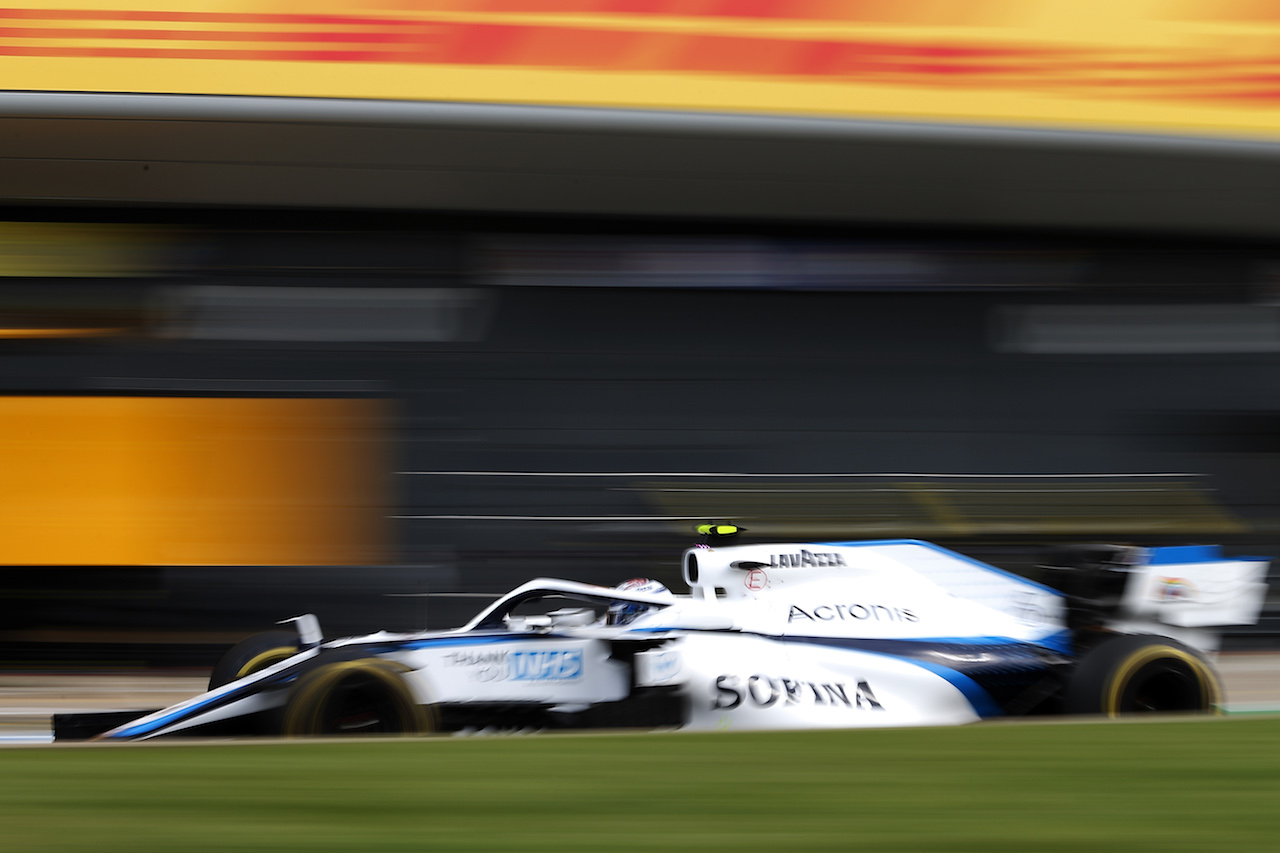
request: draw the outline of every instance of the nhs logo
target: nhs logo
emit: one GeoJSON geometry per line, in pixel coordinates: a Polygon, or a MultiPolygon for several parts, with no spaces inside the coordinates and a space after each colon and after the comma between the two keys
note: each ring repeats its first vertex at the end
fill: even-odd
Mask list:
{"type": "Polygon", "coordinates": [[[570,650],[514,651],[508,655],[508,671],[511,680],[526,681],[570,681],[580,679],[583,672],[582,649],[568,649],[570,650]]]}

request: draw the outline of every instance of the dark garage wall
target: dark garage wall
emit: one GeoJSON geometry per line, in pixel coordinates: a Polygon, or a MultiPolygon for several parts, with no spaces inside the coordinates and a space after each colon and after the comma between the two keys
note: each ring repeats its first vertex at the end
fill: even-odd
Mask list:
{"type": "MultiPolygon", "coordinates": [[[[1221,541],[1237,551],[1277,552],[1280,454],[1272,429],[1280,409],[1280,348],[1270,345],[1269,249],[1258,245],[978,234],[894,233],[696,224],[667,232],[682,239],[765,241],[786,259],[817,241],[851,255],[931,259],[933,272],[909,282],[857,275],[818,286],[785,261],[752,288],[697,286],[676,276],[645,287],[520,286],[495,273],[483,247],[492,245],[494,223],[317,215],[292,219],[295,229],[254,228],[280,215],[228,213],[176,222],[203,235],[187,266],[157,280],[115,284],[122,305],[139,311],[138,335],[119,340],[3,341],[0,393],[378,397],[394,401],[394,564],[360,568],[1,569],[8,659],[30,663],[72,645],[91,660],[110,639],[112,660],[153,659],[162,637],[183,661],[204,661],[219,641],[303,610],[316,610],[330,632],[456,624],[481,600],[397,596],[430,592],[494,593],[538,574],[610,583],[644,573],[672,581],[694,517],[732,514],[763,537],[921,536],[1026,572],[1049,541],[1107,539],[1152,544],[1221,541]],[[377,313],[365,315],[364,340],[325,340],[326,317],[308,314],[312,341],[236,337],[216,303],[263,287],[375,289],[451,294],[458,323],[416,340],[377,340],[377,313]],[[1101,340],[1078,341],[1065,305],[1115,324],[1101,340]],[[1067,274],[1027,273],[1026,258],[1070,257],[1067,274]],[[187,312],[168,316],[176,289],[187,312]],[[979,267],[960,250],[983,246],[979,267]]],[[[596,246],[600,223],[535,221],[501,222],[526,241],[596,246]]],[[[607,226],[610,240],[651,239],[670,225],[618,221],[607,226]]]]}

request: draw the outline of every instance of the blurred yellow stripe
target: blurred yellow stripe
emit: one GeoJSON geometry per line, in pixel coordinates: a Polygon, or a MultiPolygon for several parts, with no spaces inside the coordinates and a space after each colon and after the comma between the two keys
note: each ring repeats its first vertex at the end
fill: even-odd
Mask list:
{"type": "Polygon", "coordinates": [[[127,334],[132,330],[124,328],[88,328],[0,328],[0,339],[47,339],[109,337],[127,334]]]}
{"type": "Polygon", "coordinates": [[[174,238],[170,231],[152,226],[86,223],[0,222],[0,277],[130,277],[154,275],[164,271],[167,264],[167,251],[174,238]]]}
{"type": "Polygon", "coordinates": [[[368,400],[10,397],[0,401],[0,565],[251,565],[366,564],[386,561],[383,412],[381,403],[368,400]]]}

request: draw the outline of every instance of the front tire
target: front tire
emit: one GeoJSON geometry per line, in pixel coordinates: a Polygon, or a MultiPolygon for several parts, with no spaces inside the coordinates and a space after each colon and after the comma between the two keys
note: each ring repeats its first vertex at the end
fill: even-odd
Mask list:
{"type": "Polygon", "coordinates": [[[427,708],[419,703],[402,676],[406,668],[376,657],[324,664],[300,677],[291,690],[285,709],[283,731],[284,736],[414,734],[432,731],[434,722],[427,708]]]}
{"type": "Polygon", "coordinates": [[[225,653],[215,666],[211,674],[208,689],[212,690],[256,672],[294,655],[299,651],[299,639],[296,632],[286,631],[269,631],[252,636],[238,643],[225,653]]]}
{"type": "Polygon", "coordinates": [[[1104,714],[1111,718],[1138,713],[1214,713],[1221,702],[1222,690],[1216,673],[1200,653],[1172,639],[1151,635],[1120,635],[1106,640],[1085,654],[1068,684],[1064,709],[1066,714],[1104,714]]]}

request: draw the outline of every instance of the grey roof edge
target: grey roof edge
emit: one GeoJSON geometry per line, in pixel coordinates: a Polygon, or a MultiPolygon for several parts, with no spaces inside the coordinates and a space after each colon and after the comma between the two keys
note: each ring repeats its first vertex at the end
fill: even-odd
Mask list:
{"type": "Polygon", "coordinates": [[[194,121],[307,124],[343,124],[363,126],[501,127],[577,131],[808,138],[839,138],[1026,147],[1068,147],[1081,150],[1147,150],[1219,157],[1226,155],[1273,157],[1280,154],[1280,137],[1216,134],[1195,135],[1156,131],[1114,130],[975,122],[917,121],[806,115],[463,102],[260,96],[30,91],[1,91],[0,119],[24,117],[167,121],[194,121]]]}

